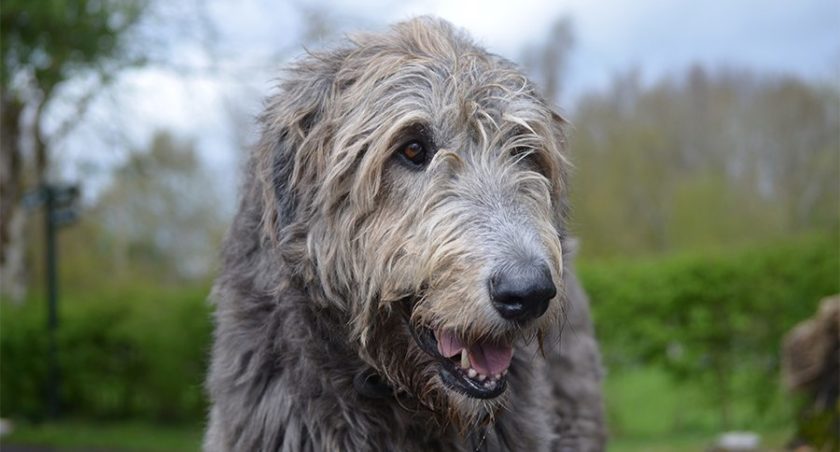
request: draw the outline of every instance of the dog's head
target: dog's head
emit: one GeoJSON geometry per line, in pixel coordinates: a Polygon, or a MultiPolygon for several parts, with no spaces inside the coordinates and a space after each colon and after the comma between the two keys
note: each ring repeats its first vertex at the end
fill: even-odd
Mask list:
{"type": "Polygon", "coordinates": [[[262,120],[264,128],[257,163],[265,215],[263,226],[295,279],[326,307],[344,313],[352,330],[350,341],[361,357],[393,385],[463,425],[487,418],[515,391],[513,375],[528,373],[529,358],[513,360],[514,350],[559,325],[562,302],[562,258],[564,170],[562,120],[540,99],[531,83],[512,64],[481,49],[445,22],[425,17],[399,24],[386,34],[357,36],[346,48],[309,55],[288,70],[279,93],[270,100],[262,120]]]}

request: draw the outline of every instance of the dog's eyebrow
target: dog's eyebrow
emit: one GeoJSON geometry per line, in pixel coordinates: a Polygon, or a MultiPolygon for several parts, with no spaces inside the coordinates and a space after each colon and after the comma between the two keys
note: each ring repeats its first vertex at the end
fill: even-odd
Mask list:
{"type": "Polygon", "coordinates": [[[533,148],[539,148],[543,147],[544,138],[534,130],[531,126],[519,121],[515,122],[506,122],[505,126],[497,140],[499,146],[506,149],[515,148],[525,146],[533,148]]]}
{"type": "Polygon", "coordinates": [[[499,146],[501,149],[502,155],[513,156],[517,162],[526,159],[536,166],[537,171],[551,180],[553,177],[554,171],[552,163],[551,148],[547,141],[550,138],[538,133],[539,127],[526,127],[518,122],[507,122],[509,128],[502,136],[499,140],[499,146]]]}
{"type": "Polygon", "coordinates": [[[424,145],[428,147],[428,150],[434,152],[436,149],[434,138],[431,127],[427,124],[420,122],[415,122],[407,125],[394,134],[394,139],[393,137],[391,146],[398,146],[409,140],[418,140],[422,141],[424,145]]]}
{"type": "Polygon", "coordinates": [[[521,118],[510,114],[506,112],[501,118],[507,122],[517,125],[513,127],[513,133],[522,135],[523,134],[529,133],[537,135],[531,125],[521,118]]]}

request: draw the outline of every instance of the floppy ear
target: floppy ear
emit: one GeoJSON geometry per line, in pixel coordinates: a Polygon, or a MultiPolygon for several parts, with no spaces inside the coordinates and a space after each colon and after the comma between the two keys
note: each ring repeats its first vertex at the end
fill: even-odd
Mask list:
{"type": "Polygon", "coordinates": [[[566,220],[569,214],[568,197],[568,184],[567,186],[568,173],[572,166],[567,157],[568,147],[566,136],[566,130],[570,123],[558,113],[552,109],[550,113],[552,140],[555,146],[554,153],[556,157],[557,173],[554,177],[558,180],[553,181],[554,189],[553,197],[555,218],[555,224],[558,230],[558,234],[562,241],[566,236],[566,220]]]}
{"type": "Polygon", "coordinates": [[[309,210],[301,207],[310,205],[319,178],[324,172],[329,143],[331,139],[325,116],[327,111],[326,105],[335,97],[335,75],[342,60],[335,54],[320,58],[308,58],[294,66],[281,82],[279,92],[269,99],[259,121],[261,125],[261,135],[255,159],[256,175],[261,191],[263,210],[263,235],[273,241],[284,241],[284,230],[291,225],[305,221],[309,210]]]}

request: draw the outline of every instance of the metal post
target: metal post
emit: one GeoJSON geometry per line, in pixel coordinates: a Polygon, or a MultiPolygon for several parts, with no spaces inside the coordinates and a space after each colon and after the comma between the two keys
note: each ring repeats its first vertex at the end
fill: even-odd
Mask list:
{"type": "Polygon", "coordinates": [[[32,209],[38,206],[44,206],[45,242],[45,256],[47,295],[47,332],[48,348],[46,357],[48,370],[45,392],[47,407],[47,414],[49,418],[56,418],[60,415],[61,401],[61,371],[58,358],[58,342],[57,337],[58,321],[58,295],[57,230],[76,221],[79,215],[77,202],[79,198],[79,186],[70,184],[58,185],[43,183],[38,188],[25,194],[23,198],[23,204],[25,208],[32,209]]]}
{"type": "Polygon", "coordinates": [[[53,220],[53,214],[55,210],[55,199],[53,187],[47,185],[43,186],[45,201],[46,253],[46,272],[48,295],[48,369],[47,389],[48,413],[50,418],[58,418],[60,410],[60,370],[58,360],[57,330],[58,326],[57,299],[58,286],[57,273],[56,226],[53,220]]]}

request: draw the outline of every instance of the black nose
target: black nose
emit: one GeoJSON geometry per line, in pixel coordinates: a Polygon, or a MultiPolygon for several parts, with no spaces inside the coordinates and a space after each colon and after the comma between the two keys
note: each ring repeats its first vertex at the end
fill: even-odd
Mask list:
{"type": "Polygon", "coordinates": [[[538,318],[546,312],[550,301],[556,294],[556,289],[549,270],[546,265],[520,265],[518,266],[506,267],[495,272],[490,281],[490,294],[493,305],[503,318],[520,322],[538,318]]]}

